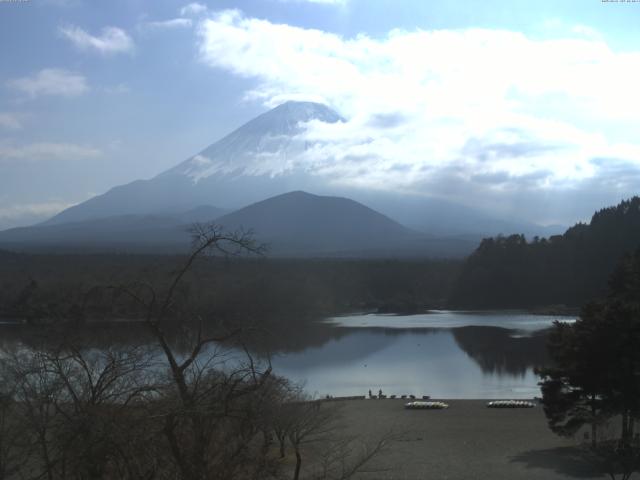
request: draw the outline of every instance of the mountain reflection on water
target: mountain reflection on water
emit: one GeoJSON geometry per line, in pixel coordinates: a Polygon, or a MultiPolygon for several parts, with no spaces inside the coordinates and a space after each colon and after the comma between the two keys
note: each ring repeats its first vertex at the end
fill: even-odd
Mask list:
{"type": "MultiPolygon", "coordinates": [[[[334,318],[324,322],[301,322],[292,326],[247,329],[242,338],[244,345],[264,360],[271,359],[276,374],[304,384],[309,393],[323,396],[361,395],[381,389],[387,394],[410,394],[446,398],[529,398],[539,395],[538,380],[533,368],[546,364],[546,331],[555,320],[572,321],[572,318],[536,316],[514,312],[438,312],[434,314],[404,316],[384,315],[354,315],[334,318]]],[[[75,330],[76,342],[90,348],[105,348],[117,345],[155,345],[154,338],[142,323],[112,323],[86,325],[75,330]]],[[[6,350],[16,343],[36,351],[59,343],[54,333],[17,325],[13,327],[5,326],[0,337],[0,345],[6,350]]],[[[190,329],[179,328],[170,336],[174,348],[188,350],[190,329]]]]}
{"type": "Polygon", "coordinates": [[[524,376],[527,370],[545,365],[548,359],[546,347],[546,331],[537,332],[529,336],[514,336],[513,331],[497,327],[488,327],[470,326],[452,329],[452,333],[458,346],[477,363],[484,373],[509,375],[514,376],[524,376]]]}
{"type": "Polygon", "coordinates": [[[573,321],[565,317],[536,316],[515,312],[438,312],[432,317],[428,315],[399,316],[387,315],[361,315],[334,318],[326,322],[334,328],[336,336],[322,344],[289,351],[281,349],[273,360],[274,367],[280,374],[305,383],[307,390],[322,395],[357,395],[381,389],[388,394],[410,394],[446,398],[529,398],[539,395],[538,380],[533,368],[546,364],[546,331],[555,320],[573,321]]]}

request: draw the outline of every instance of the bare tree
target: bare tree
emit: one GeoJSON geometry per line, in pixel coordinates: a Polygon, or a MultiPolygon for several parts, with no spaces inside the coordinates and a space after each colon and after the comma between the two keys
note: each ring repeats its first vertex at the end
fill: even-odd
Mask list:
{"type": "Polygon", "coordinates": [[[21,452],[26,477],[55,479],[60,478],[147,478],[146,474],[115,475],[116,471],[123,471],[130,459],[123,446],[131,443],[132,433],[137,423],[134,415],[140,403],[148,400],[148,395],[154,391],[148,352],[140,348],[116,348],[104,350],[81,349],[71,345],[64,345],[52,351],[25,352],[2,360],[12,390],[12,400],[16,416],[21,419],[22,441],[13,444],[21,452]]]}
{"type": "Polygon", "coordinates": [[[308,399],[304,394],[298,393],[298,401],[285,403],[284,408],[288,411],[284,420],[289,441],[294,451],[296,460],[293,476],[293,480],[302,479],[302,456],[305,452],[309,459],[308,473],[305,477],[315,480],[346,480],[363,471],[375,457],[382,453],[390,443],[397,439],[399,435],[391,431],[367,443],[355,435],[343,435],[342,427],[341,407],[339,403],[308,399]]]}
{"type": "Polygon", "coordinates": [[[87,478],[103,478],[120,464],[125,463],[127,459],[121,448],[123,441],[130,437],[129,431],[137,421],[132,414],[140,403],[145,402],[157,388],[153,379],[152,361],[147,349],[117,347],[99,351],[84,350],[71,346],[46,357],[49,373],[56,376],[62,384],[61,394],[56,403],[56,410],[60,420],[56,441],[63,445],[67,467],[87,478]]]}
{"type": "Polygon", "coordinates": [[[290,404],[288,415],[290,423],[287,435],[295,453],[296,461],[293,479],[299,480],[302,463],[302,449],[304,445],[317,442],[327,441],[330,434],[335,432],[336,427],[335,423],[336,413],[335,405],[319,408],[320,404],[316,402],[304,401],[290,404]]]}
{"type": "Polygon", "coordinates": [[[57,426],[56,405],[57,400],[61,393],[62,386],[58,379],[48,373],[45,356],[39,353],[21,352],[3,360],[3,368],[5,372],[5,378],[11,383],[16,410],[16,415],[20,417],[23,427],[23,448],[24,462],[27,466],[24,476],[28,478],[45,478],[49,480],[60,478],[60,460],[63,456],[62,449],[51,441],[57,426]]]}
{"type": "MultiPolygon", "coordinates": [[[[249,233],[225,234],[218,226],[194,226],[194,250],[163,287],[142,282],[107,287],[113,299],[127,302],[124,310],[140,315],[155,344],[148,347],[113,345],[99,349],[88,348],[66,332],[54,347],[26,350],[2,357],[5,390],[0,397],[0,480],[19,472],[23,479],[98,479],[145,480],[274,479],[290,472],[284,458],[287,443],[295,452],[294,480],[301,478],[303,455],[309,467],[309,478],[346,479],[358,472],[387,444],[387,438],[371,445],[338,436],[338,407],[309,400],[300,388],[273,374],[269,360],[258,360],[242,343],[242,328],[226,328],[192,306],[184,289],[185,279],[204,264],[206,255],[261,254],[262,248],[255,245],[249,233]],[[273,435],[278,439],[278,448],[273,448],[273,435]]],[[[87,293],[103,301],[104,294],[93,289],[87,293]]]]}
{"type": "Polygon", "coordinates": [[[311,478],[315,480],[348,480],[358,473],[369,472],[374,472],[378,473],[387,469],[370,469],[369,465],[373,459],[380,455],[393,442],[400,438],[400,434],[390,431],[369,443],[362,441],[358,436],[352,436],[330,440],[322,452],[317,467],[311,478]]]}
{"type": "Polygon", "coordinates": [[[25,441],[24,436],[24,429],[19,415],[17,415],[17,407],[14,398],[14,389],[15,385],[4,374],[0,379],[2,391],[0,389],[0,480],[5,480],[11,478],[23,468],[28,457],[24,454],[24,448],[21,444],[25,441]]]}
{"type": "Polygon", "coordinates": [[[166,291],[161,294],[150,284],[138,284],[118,288],[119,292],[133,299],[145,312],[145,322],[155,338],[168,366],[169,380],[162,392],[158,416],[163,422],[163,433],[181,478],[192,480],[219,478],[232,478],[239,470],[248,476],[249,448],[260,431],[254,418],[261,407],[259,391],[264,387],[271,376],[271,367],[260,368],[248,350],[243,351],[243,359],[231,359],[233,367],[225,370],[226,355],[219,350],[220,345],[239,336],[240,331],[220,329],[215,334],[207,333],[203,319],[179,302],[179,291],[186,276],[200,258],[209,254],[238,255],[243,253],[260,254],[263,248],[255,245],[250,233],[242,232],[226,234],[216,225],[201,226],[197,224],[193,229],[194,244],[193,251],[182,266],[176,271],[166,291]],[[178,322],[191,328],[186,334],[188,347],[185,354],[174,349],[165,330],[168,322],[178,322]]]}

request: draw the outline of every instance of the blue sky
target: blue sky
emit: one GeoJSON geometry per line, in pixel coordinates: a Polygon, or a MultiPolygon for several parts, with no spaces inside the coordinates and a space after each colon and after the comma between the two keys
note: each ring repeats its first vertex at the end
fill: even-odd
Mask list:
{"type": "Polygon", "coordinates": [[[265,0],[200,2],[135,0],[35,0],[0,4],[0,128],[0,228],[37,221],[121,183],[154,176],[194,154],[270,106],[293,97],[327,102],[349,120],[343,129],[312,124],[306,135],[326,146],[315,153],[322,157],[324,174],[348,185],[407,190],[432,195],[506,215],[520,214],[532,221],[572,223],[599,207],[636,193],[640,176],[640,140],[636,139],[640,108],[640,3],[581,1],[495,1],[265,0]],[[369,171],[363,174],[349,159],[369,155],[369,171]],[[383,118],[386,127],[373,127],[373,120],[383,118]]]}

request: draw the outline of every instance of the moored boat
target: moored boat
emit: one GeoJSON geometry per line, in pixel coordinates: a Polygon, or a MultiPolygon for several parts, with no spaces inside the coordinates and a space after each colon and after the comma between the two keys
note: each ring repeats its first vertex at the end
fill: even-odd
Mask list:
{"type": "Polygon", "coordinates": [[[536,406],[533,402],[521,400],[498,400],[496,401],[491,401],[487,403],[487,408],[532,408],[536,406]]]}
{"type": "Polygon", "coordinates": [[[405,404],[405,409],[445,409],[449,407],[448,403],[437,401],[413,401],[405,404]]]}

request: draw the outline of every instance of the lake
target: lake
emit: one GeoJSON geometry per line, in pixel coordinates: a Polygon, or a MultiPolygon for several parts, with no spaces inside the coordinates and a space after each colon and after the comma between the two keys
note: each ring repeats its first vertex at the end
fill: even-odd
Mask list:
{"type": "Polygon", "coordinates": [[[540,395],[534,368],[546,362],[546,331],[555,320],[574,321],[572,317],[533,315],[520,312],[471,312],[437,311],[432,313],[406,316],[398,315],[364,314],[337,317],[326,320],[327,328],[334,329],[334,335],[320,345],[309,346],[298,351],[279,353],[271,360],[276,372],[295,381],[304,383],[306,391],[317,396],[367,395],[370,389],[375,395],[380,389],[387,395],[413,394],[419,397],[429,395],[433,398],[530,398],[540,395]]]}
{"type": "MultiPolygon", "coordinates": [[[[248,347],[264,359],[270,357],[275,373],[305,385],[306,392],[318,396],[343,396],[375,394],[381,389],[387,395],[414,395],[418,397],[474,399],[531,398],[540,394],[534,369],[547,363],[546,332],[555,320],[574,321],[574,317],[534,315],[520,312],[481,312],[435,311],[427,314],[411,315],[365,314],[334,317],[321,322],[304,322],[268,333],[258,331],[258,338],[248,342],[248,347]]],[[[103,324],[94,324],[77,339],[89,348],[104,348],[110,345],[155,345],[155,340],[141,322],[108,322],[103,324]]],[[[0,343],[5,349],[19,344],[36,350],[56,342],[45,332],[14,324],[3,327],[0,343]]],[[[244,352],[232,347],[221,347],[228,355],[229,366],[244,359],[244,352]]],[[[182,345],[179,334],[174,338],[169,336],[179,351],[182,345]]]]}

